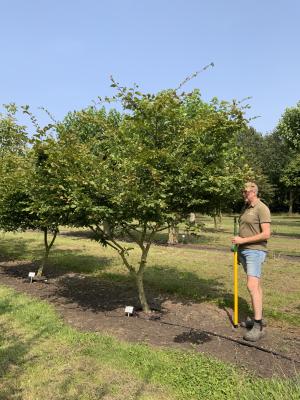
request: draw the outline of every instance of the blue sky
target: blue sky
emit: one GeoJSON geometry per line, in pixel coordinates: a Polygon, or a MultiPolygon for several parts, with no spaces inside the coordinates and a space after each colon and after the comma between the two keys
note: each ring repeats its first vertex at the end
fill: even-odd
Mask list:
{"type": "Polygon", "coordinates": [[[184,78],[213,61],[216,66],[200,74],[185,86],[186,91],[198,87],[206,101],[215,96],[224,100],[241,99],[251,95],[249,117],[261,116],[250,123],[262,133],[270,132],[276,125],[285,108],[295,105],[300,99],[300,2],[296,0],[254,0],[250,1],[236,0],[185,1],[181,0],[122,0],[99,1],[95,0],[0,0],[1,61],[0,66],[0,104],[12,102],[19,104],[29,104],[43,124],[48,121],[46,116],[38,111],[38,107],[44,106],[59,120],[69,111],[86,107],[98,96],[112,95],[108,76],[112,75],[123,85],[131,85],[136,82],[142,91],[153,92],[168,88],[175,88],[184,78]]]}

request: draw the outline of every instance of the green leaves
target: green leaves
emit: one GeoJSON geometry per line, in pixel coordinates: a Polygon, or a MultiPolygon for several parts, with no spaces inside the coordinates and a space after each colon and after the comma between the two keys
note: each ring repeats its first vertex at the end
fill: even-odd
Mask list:
{"type": "Polygon", "coordinates": [[[291,108],[287,108],[283,114],[276,129],[281,137],[285,139],[290,147],[294,150],[300,150],[300,102],[298,102],[296,106],[291,108]]]}
{"type": "MultiPolygon", "coordinates": [[[[141,303],[147,309],[141,278],[153,236],[158,231],[171,225],[175,225],[191,211],[213,212],[223,203],[230,207],[245,176],[236,146],[236,134],[247,124],[237,103],[220,102],[214,98],[209,104],[203,101],[198,90],[180,95],[173,89],[162,91],[156,94],[142,93],[135,84],[132,88],[121,87],[112,77],[112,87],[116,89],[116,95],[108,101],[118,101],[123,108],[122,113],[112,109],[108,112],[104,107],[98,109],[94,106],[70,113],[60,123],[54,122],[41,128],[27,106],[23,107],[23,112],[28,114],[37,131],[25,153],[25,165],[16,175],[11,190],[11,200],[2,196],[2,207],[9,205],[10,215],[17,202],[20,218],[11,225],[14,229],[32,226],[47,231],[50,227],[55,232],[60,224],[91,227],[100,244],[112,246],[120,255],[129,271],[137,276],[141,303]],[[142,257],[138,266],[132,266],[127,259],[128,249],[117,239],[128,234],[140,247],[142,257]]],[[[3,176],[12,176],[7,166],[3,176]]]]}

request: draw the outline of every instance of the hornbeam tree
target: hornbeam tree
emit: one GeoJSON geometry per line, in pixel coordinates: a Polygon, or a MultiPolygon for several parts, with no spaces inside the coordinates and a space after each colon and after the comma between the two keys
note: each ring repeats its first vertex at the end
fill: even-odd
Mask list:
{"type": "Polygon", "coordinates": [[[150,311],[145,291],[143,278],[150,248],[156,234],[184,218],[188,212],[195,211],[208,212],[214,208],[216,203],[215,199],[225,199],[232,188],[239,190],[245,177],[238,161],[238,154],[235,148],[235,134],[246,125],[243,112],[235,103],[219,102],[215,99],[209,103],[203,102],[198,91],[179,95],[174,89],[152,94],[141,94],[136,88],[130,89],[119,86],[114,80],[112,86],[116,88],[117,93],[113,100],[119,100],[123,108],[123,115],[118,124],[110,125],[100,137],[92,134],[90,140],[85,136],[84,141],[64,123],[58,127],[59,137],[59,150],[68,149],[68,155],[72,146],[67,142],[77,141],[76,162],[81,168],[72,165],[72,157],[56,157],[57,180],[61,175],[61,184],[68,187],[67,201],[73,212],[70,221],[73,225],[90,227],[96,240],[103,245],[109,246],[118,252],[125,266],[136,282],[141,306],[146,313],[150,311]],[[125,235],[140,248],[140,259],[137,264],[133,263],[130,254],[130,246],[119,239],[121,235],[125,235]]]}

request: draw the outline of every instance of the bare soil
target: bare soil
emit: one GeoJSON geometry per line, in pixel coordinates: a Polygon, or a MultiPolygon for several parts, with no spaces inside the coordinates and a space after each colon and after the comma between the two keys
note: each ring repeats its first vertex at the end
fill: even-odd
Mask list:
{"type": "Polygon", "coordinates": [[[247,342],[243,341],[244,328],[234,329],[231,322],[232,310],[224,307],[220,308],[216,305],[208,303],[198,303],[155,292],[151,288],[146,287],[148,298],[152,300],[151,306],[154,311],[149,315],[144,314],[139,308],[139,304],[134,284],[113,282],[76,273],[69,273],[63,274],[46,272],[47,282],[38,281],[31,283],[28,278],[29,271],[36,271],[36,266],[30,262],[10,261],[0,261],[0,283],[53,304],[66,323],[82,331],[88,331],[106,333],[124,341],[138,343],[146,343],[151,346],[174,348],[203,353],[214,357],[219,360],[233,364],[243,370],[262,377],[280,376],[285,377],[292,376],[300,372],[300,328],[277,324],[276,326],[272,324],[266,328],[267,335],[254,345],[262,348],[249,347],[247,342]],[[135,312],[133,316],[126,316],[124,310],[127,305],[135,306],[135,312]],[[297,361],[292,361],[264,351],[262,349],[278,353],[297,361]],[[245,344],[238,343],[233,340],[241,341],[245,344]]]}

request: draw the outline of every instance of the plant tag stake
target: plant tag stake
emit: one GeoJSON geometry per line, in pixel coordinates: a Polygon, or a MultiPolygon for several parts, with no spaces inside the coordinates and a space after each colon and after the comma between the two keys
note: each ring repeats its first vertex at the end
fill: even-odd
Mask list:
{"type": "Polygon", "coordinates": [[[35,272],[29,272],[28,277],[30,278],[30,282],[31,284],[34,276],[35,278],[35,272]]]}
{"type": "Polygon", "coordinates": [[[133,314],[134,307],[132,306],[126,306],[125,309],[125,313],[128,317],[129,316],[133,314]]]}

